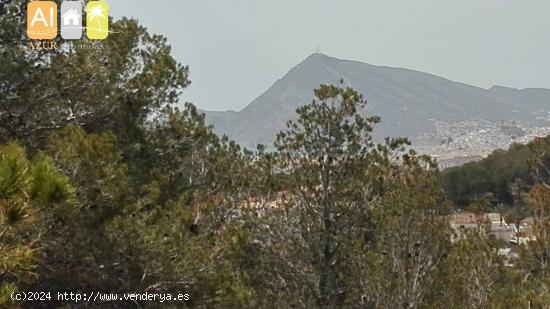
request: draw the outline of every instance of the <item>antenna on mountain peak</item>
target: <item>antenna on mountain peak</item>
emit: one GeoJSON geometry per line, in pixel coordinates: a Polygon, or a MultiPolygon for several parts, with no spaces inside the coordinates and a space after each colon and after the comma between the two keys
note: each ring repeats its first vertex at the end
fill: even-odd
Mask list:
{"type": "Polygon", "coordinates": [[[316,53],[317,54],[321,54],[320,46],[317,46],[316,53]]]}

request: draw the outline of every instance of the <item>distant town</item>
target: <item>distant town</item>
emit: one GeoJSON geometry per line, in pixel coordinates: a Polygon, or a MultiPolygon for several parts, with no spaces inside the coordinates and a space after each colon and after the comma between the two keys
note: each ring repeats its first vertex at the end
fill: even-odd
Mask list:
{"type": "Polygon", "coordinates": [[[438,160],[440,168],[444,169],[483,159],[497,149],[507,149],[514,143],[525,144],[537,137],[550,135],[550,111],[547,117],[537,117],[531,121],[504,121],[496,122],[480,119],[472,119],[464,121],[453,122],[449,121],[433,120],[435,131],[420,137],[420,140],[425,140],[436,141],[437,144],[433,146],[418,146],[420,152],[428,154],[438,160]]]}

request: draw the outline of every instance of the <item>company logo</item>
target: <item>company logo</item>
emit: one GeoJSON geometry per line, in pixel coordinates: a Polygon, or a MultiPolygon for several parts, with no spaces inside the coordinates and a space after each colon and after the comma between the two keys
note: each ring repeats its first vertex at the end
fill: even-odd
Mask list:
{"type": "Polygon", "coordinates": [[[64,1],[61,6],[61,37],[68,40],[75,39],[81,39],[83,30],[82,27],[82,5],[80,2],[72,1],[64,1]]]}
{"type": "MultiPolygon", "coordinates": [[[[30,39],[37,40],[51,40],[56,38],[58,34],[58,8],[56,3],[52,1],[33,1],[28,3],[27,22],[27,34],[30,39]]],[[[107,38],[109,33],[109,10],[108,3],[104,1],[89,1],[86,6],[86,34],[89,39],[96,40],[103,40],[107,38]]],[[[61,4],[60,21],[60,33],[62,38],[66,40],[75,40],[82,38],[83,29],[82,24],[83,20],[82,5],[80,1],[65,1],[61,4]]]]}
{"type": "Polygon", "coordinates": [[[47,1],[35,1],[28,4],[27,23],[27,33],[30,39],[53,39],[57,37],[57,6],[55,2],[47,1]]]}
{"type": "Polygon", "coordinates": [[[86,9],[87,16],[86,20],[87,30],[87,35],[89,39],[106,39],[108,35],[108,4],[103,1],[92,1],[87,4],[86,9]]]}

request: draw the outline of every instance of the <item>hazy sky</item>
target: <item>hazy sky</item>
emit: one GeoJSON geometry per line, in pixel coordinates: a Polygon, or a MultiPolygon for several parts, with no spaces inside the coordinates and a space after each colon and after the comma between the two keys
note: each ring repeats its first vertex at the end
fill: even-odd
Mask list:
{"type": "Polygon", "coordinates": [[[151,32],[165,35],[173,47],[173,56],[182,63],[190,66],[192,85],[184,93],[183,100],[192,102],[201,108],[211,110],[240,110],[268,88],[291,68],[316,50],[317,46],[327,55],[381,65],[403,67],[431,73],[454,80],[486,88],[496,84],[519,88],[530,87],[550,87],[550,1],[546,0],[346,0],[164,0],[110,0],[111,14],[116,17],[125,16],[138,18],[151,32]]]}

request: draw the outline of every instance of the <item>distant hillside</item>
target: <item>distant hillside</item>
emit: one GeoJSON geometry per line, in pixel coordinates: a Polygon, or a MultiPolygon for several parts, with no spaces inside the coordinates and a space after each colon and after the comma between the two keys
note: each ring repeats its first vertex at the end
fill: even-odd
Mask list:
{"type": "MultiPolygon", "coordinates": [[[[536,181],[533,171],[533,165],[532,160],[534,156],[530,147],[531,143],[527,145],[515,144],[507,150],[497,150],[483,160],[444,170],[440,174],[440,182],[450,199],[460,206],[466,206],[477,198],[488,197],[496,205],[501,204],[510,206],[522,201],[523,197],[536,181]]],[[[550,166],[550,136],[540,139],[540,147],[546,155],[542,159],[546,166],[550,166]]],[[[550,174],[542,174],[545,181],[550,181],[550,174]]]]}
{"type": "Polygon", "coordinates": [[[351,86],[366,96],[368,102],[367,113],[383,117],[375,132],[377,138],[388,136],[406,136],[412,138],[433,130],[432,120],[450,120],[485,119],[494,121],[507,120],[529,120],[541,115],[546,116],[550,108],[550,89],[527,89],[521,90],[497,86],[485,89],[451,81],[434,75],[406,69],[376,66],[354,61],[337,59],[321,54],[313,54],[291,70],[282,78],[245,108],[238,112],[206,112],[208,123],[214,125],[216,133],[226,134],[245,146],[253,146],[258,143],[271,144],[276,133],[283,127],[285,122],[294,117],[295,109],[300,105],[310,102],[313,96],[312,91],[321,84],[336,84],[343,78],[346,85],[351,86]]]}

